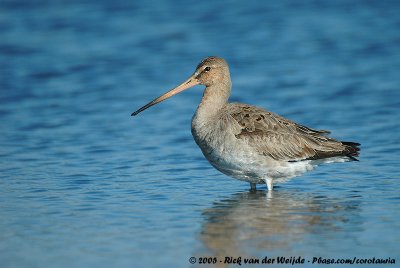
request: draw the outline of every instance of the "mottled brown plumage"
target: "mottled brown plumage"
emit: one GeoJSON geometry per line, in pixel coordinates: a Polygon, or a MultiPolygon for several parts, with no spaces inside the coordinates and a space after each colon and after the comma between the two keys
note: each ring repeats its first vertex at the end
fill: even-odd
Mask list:
{"type": "Polygon", "coordinates": [[[350,157],[357,156],[359,151],[357,143],[344,143],[325,136],[330,133],[329,131],[312,129],[294,122],[258,107],[237,103],[233,103],[226,106],[227,111],[238,123],[242,127],[240,133],[235,135],[238,139],[244,139],[261,154],[271,157],[276,160],[285,161],[313,160],[338,156],[346,156],[350,157]]]}

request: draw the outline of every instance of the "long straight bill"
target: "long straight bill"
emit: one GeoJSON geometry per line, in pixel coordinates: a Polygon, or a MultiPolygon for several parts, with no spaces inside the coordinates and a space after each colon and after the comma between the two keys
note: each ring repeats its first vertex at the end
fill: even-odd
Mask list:
{"type": "Polygon", "coordinates": [[[178,86],[164,94],[150,102],[136,111],[131,114],[131,116],[135,116],[141,112],[152,106],[169,98],[189,88],[199,84],[199,81],[193,76],[190,77],[190,78],[178,86]]]}

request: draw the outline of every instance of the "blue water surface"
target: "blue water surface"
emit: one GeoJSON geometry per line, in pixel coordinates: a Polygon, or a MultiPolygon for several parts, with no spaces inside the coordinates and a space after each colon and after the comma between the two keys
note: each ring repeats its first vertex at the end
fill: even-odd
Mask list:
{"type": "MultiPolygon", "coordinates": [[[[27,1],[2,0],[0,7],[0,266],[6,268],[41,267],[191,267],[189,257],[255,257],[301,256],[311,261],[313,257],[332,258],[393,258],[399,263],[400,226],[399,161],[400,137],[400,1],[196,1],[192,3],[180,0],[160,1],[27,1]],[[231,100],[257,105],[314,128],[332,130],[332,137],[362,143],[361,161],[321,166],[316,170],[279,186],[269,195],[263,186],[256,192],[249,192],[249,185],[222,175],[208,164],[191,137],[190,122],[201,96],[203,87],[199,86],[187,91],[132,118],[130,113],[186,79],[194,70],[199,61],[210,54],[225,58],[230,65],[233,87],[231,100]]],[[[218,262],[215,267],[239,267],[218,262]]],[[[197,263],[192,267],[208,267],[197,263]]]]}

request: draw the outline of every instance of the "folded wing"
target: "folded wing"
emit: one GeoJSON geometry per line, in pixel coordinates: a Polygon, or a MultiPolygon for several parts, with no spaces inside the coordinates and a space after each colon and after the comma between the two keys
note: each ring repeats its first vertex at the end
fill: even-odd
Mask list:
{"type": "Polygon", "coordinates": [[[335,140],[326,136],[330,132],[325,130],[317,130],[301,125],[258,107],[235,103],[227,106],[228,112],[235,120],[238,123],[240,131],[235,135],[237,139],[243,140],[256,151],[261,154],[280,161],[290,161],[313,160],[341,156],[347,157],[353,160],[358,160],[354,158],[359,155],[358,154],[360,144],[351,142],[343,142],[335,140]]]}

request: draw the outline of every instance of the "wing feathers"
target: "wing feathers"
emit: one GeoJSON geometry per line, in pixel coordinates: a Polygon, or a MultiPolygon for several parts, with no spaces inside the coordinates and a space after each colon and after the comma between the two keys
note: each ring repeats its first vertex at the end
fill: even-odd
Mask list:
{"type": "Polygon", "coordinates": [[[359,146],[361,144],[350,142],[341,142],[325,136],[331,132],[324,130],[317,130],[301,125],[260,108],[242,104],[233,103],[227,106],[227,111],[239,125],[240,132],[236,134],[236,138],[244,140],[251,146],[261,154],[277,160],[296,161],[309,159],[311,160],[339,156],[347,156],[351,158],[358,156],[359,146]]]}

